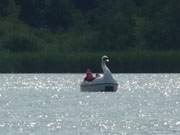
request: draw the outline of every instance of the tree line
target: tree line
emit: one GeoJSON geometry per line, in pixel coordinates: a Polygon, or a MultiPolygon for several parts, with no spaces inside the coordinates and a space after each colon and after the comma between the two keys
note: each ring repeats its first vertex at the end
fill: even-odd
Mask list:
{"type": "Polygon", "coordinates": [[[88,66],[94,70],[92,71],[100,72],[99,59],[105,53],[110,56],[113,60],[110,64],[113,72],[179,72],[180,67],[179,60],[180,56],[179,53],[180,17],[178,14],[180,11],[180,0],[153,0],[149,1],[141,0],[29,0],[0,0],[0,72],[80,72],[85,71],[88,66]]]}
{"type": "Polygon", "coordinates": [[[115,52],[129,50],[148,50],[163,51],[180,49],[180,37],[179,39],[180,31],[180,15],[179,17],[180,9],[180,0],[153,0],[149,1],[141,0],[28,0],[0,0],[0,51],[17,52],[47,51],[69,52],[84,52],[88,51],[93,52],[101,52],[106,51],[115,52]]]}

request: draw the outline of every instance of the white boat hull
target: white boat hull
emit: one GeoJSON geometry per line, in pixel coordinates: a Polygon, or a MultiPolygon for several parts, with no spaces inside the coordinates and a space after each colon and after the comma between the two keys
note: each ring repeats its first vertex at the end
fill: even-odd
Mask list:
{"type": "Polygon", "coordinates": [[[118,84],[116,83],[96,83],[98,84],[91,83],[93,84],[89,83],[82,83],[80,87],[81,87],[81,91],[86,92],[116,92],[118,88],[118,84]]]}

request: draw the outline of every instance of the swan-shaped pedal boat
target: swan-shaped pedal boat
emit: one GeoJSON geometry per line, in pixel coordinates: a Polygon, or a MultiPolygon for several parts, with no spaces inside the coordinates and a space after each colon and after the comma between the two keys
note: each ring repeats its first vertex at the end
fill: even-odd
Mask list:
{"type": "Polygon", "coordinates": [[[103,56],[101,59],[101,64],[103,72],[103,74],[99,75],[101,76],[95,78],[94,80],[90,81],[83,80],[81,83],[80,88],[81,86],[81,91],[94,92],[113,92],[117,91],[118,87],[118,83],[117,82],[113,77],[111,72],[107,66],[106,67],[106,62],[109,62],[109,58],[107,56],[103,56]]]}

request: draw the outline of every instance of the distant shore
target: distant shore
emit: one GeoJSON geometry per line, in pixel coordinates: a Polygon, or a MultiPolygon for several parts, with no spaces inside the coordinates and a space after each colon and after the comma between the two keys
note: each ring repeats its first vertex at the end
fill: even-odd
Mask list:
{"type": "Polygon", "coordinates": [[[97,52],[93,53],[89,52],[69,53],[56,53],[46,52],[38,53],[34,52],[28,53],[18,53],[0,52],[0,72],[3,73],[81,73],[86,71],[86,68],[90,68],[94,72],[101,72],[100,58],[103,54],[110,56],[110,62],[108,65],[113,73],[180,73],[180,52],[172,51],[161,52],[145,51],[130,51],[126,52],[97,52]]]}

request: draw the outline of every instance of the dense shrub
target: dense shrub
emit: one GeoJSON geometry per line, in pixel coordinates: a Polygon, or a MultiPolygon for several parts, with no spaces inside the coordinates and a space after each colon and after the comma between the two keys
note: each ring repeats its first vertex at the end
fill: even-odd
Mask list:
{"type": "Polygon", "coordinates": [[[42,41],[36,37],[32,35],[25,34],[21,34],[17,33],[18,34],[11,34],[2,38],[1,41],[1,50],[6,50],[12,52],[30,52],[43,50],[42,46],[40,41],[42,41]]]}

